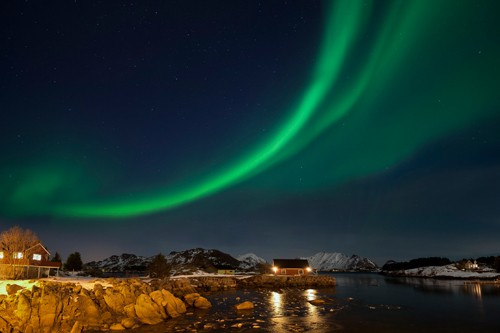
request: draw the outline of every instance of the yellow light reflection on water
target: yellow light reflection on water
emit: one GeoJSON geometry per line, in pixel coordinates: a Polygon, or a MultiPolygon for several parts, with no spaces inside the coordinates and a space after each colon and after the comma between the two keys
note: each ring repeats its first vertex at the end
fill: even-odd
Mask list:
{"type": "Polygon", "coordinates": [[[272,291],[272,301],[273,311],[274,315],[278,315],[282,314],[283,311],[282,306],[283,308],[282,300],[282,296],[280,293],[272,291]]]}
{"type": "Polygon", "coordinates": [[[319,313],[318,308],[317,306],[310,303],[309,302],[317,299],[317,291],[313,289],[308,289],[305,291],[305,295],[308,302],[307,303],[307,310],[308,314],[309,315],[304,318],[309,324],[313,324],[319,320],[319,313]]]}
{"type": "Polygon", "coordinates": [[[482,294],[481,285],[479,284],[473,284],[471,290],[472,294],[478,298],[480,299],[482,298],[482,294]]]}
{"type": "Polygon", "coordinates": [[[317,299],[316,291],[317,293],[317,291],[313,289],[308,289],[305,291],[307,300],[310,301],[317,299]]]}

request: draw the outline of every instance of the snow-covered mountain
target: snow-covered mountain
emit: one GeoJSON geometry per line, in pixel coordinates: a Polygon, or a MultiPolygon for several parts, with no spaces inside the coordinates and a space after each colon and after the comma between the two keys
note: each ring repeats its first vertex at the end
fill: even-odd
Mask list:
{"type": "MultiPolygon", "coordinates": [[[[187,274],[200,271],[211,272],[216,272],[218,266],[230,266],[238,271],[249,272],[258,271],[262,265],[266,263],[265,260],[251,253],[240,256],[237,259],[228,254],[215,249],[208,249],[196,248],[183,251],[176,251],[172,252],[165,257],[171,268],[172,274],[187,274]]],[[[104,272],[145,272],[153,257],[149,257],[137,256],[133,254],[123,254],[121,255],[114,255],[101,261],[93,261],[84,265],[86,270],[100,270],[104,272]]]]}
{"type": "Polygon", "coordinates": [[[200,270],[208,272],[216,272],[218,266],[227,266],[235,268],[239,268],[240,262],[230,255],[215,249],[210,249],[196,248],[177,252],[175,251],[170,253],[166,258],[168,263],[172,266],[172,270],[177,273],[181,273],[183,274],[200,270]]]}
{"type": "Polygon", "coordinates": [[[266,260],[252,253],[249,253],[238,256],[236,259],[240,261],[240,268],[246,270],[254,269],[259,266],[267,263],[266,260]]]}
{"type": "Polygon", "coordinates": [[[150,262],[152,258],[145,257],[132,254],[127,254],[126,253],[119,255],[113,255],[101,261],[93,261],[85,264],[85,269],[98,269],[107,272],[113,272],[136,271],[145,271],[150,262]]]}
{"type": "Polygon", "coordinates": [[[340,253],[334,253],[320,252],[310,257],[304,258],[308,260],[312,268],[321,271],[343,270],[346,271],[373,271],[378,270],[378,266],[372,261],[370,259],[361,257],[357,255],[353,255],[350,257],[344,254],[340,253]]]}
{"type": "MultiPolygon", "coordinates": [[[[265,272],[267,262],[262,258],[252,253],[241,255],[236,258],[228,254],[215,249],[196,248],[183,251],[176,251],[172,252],[166,256],[166,260],[170,265],[172,274],[188,274],[201,271],[210,272],[216,272],[219,266],[229,266],[241,272],[265,272]]],[[[377,265],[369,259],[354,255],[349,257],[341,253],[330,253],[320,252],[311,257],[303,258],[308,260],[311,267],[320,271],[344,270],[347,271],[373,271],[378,270],[377,265]]],[[[95,261],[85,264],[85,269],[90,270],[100,270],[106,272],[146,272],[147,268],[153,257],[138,256],[133,254],[124,254],[120,255],[114,255],[101,261],[95,261]]]]}

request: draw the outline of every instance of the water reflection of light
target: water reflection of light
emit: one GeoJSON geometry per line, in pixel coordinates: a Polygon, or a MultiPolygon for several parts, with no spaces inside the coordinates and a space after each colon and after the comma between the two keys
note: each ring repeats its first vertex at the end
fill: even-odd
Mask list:
{"type": "Polygon", "coordinates": [[[315,300],[317,298],[316,291],[317,290],[312,289],[308,289],[304,292],[306,292],[306,297],[308,301],[315,300]]]}
{"type": "MultiPolygon", "coordinates": [[[[312,324],[318,321],[319,319],[319,311],[317,306],[310,303],[307,303],[308,316],[303,319],[310,324],[312,324]]],[[[305,290],[305,294],[308,302],[309,301],[316,300],[317,298],[316,290],[312,289],[305,290]]]]}
{"type": "Polygon", "coordinates": [[[282,296],[280,293],[272,291],[272,299],[273,311],[275,315],[280,315],[282,312],[282,296]]]}
{"type": "Polygon", "coordinates": [[[479,284],[474,284],[470,286],[471,292],[473,295],[480,299],[482,298],[482,294],[481,285],[479,284]]]}
{"type": "Polygon", "coordinates": [[[466,292],[473,295],[474,296],[480,300],[482,299],[482,287],[480,283],[465,283],[464,290],[466,292]]]}

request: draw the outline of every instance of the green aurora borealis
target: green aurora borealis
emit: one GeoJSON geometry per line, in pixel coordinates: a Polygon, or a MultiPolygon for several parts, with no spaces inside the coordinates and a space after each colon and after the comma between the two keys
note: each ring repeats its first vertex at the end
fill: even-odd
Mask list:
{"type": "Polygon", "coordinates": [[[496,20],[494,10],[488,11],[487,3],[468,1],[399,1],[373,2],[348,0],[332,2],[324,8],[324,25],[317,51],[317,59],[307,59],[310,65],[309,77],[292,79],[305,83],[300,93],[290,92],[288,105],[273,105],[274,111],[282,119],[267,136],[237,149],[238,153],[222,157],[223,161],[201,175],[187,179],[170,179],[166,184],[143,185],[130,196],[99,192],[99,184],[105,176],[98,173],[99,155],[89,156],[85,164],[74,163],[57,153],[13,158],[2,164],[1,190],[3,215],[11,216],[41,216],[88,218],[125,218],[165,211],[212,195],[252,179],[262,183],[250,185],[263,188],[277,186],[282,182],[293,188],[288,176],[303,160],[309,167],[309,177],[299,187],[307,191],[335,186],[394,168],[430,143],[473,125],[488,122],[498,115],[498,107],[500,43],[492,26],[496,20]]]}

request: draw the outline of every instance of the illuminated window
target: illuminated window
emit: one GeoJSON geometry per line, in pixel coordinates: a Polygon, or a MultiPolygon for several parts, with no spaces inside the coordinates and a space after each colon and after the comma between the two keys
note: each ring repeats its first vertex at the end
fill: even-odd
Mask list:
{"type": "Polygon", "coordinates": [[[23,257],[23,253],[21,252],[17,252],[13,254],[14,259],[22,259],[23,257]]]}
{"type": "Polygon", "coordinates": [[[42,258],[41,254],[33,254],[33,260],[41,261],[42,259],[42,258]]]}
{"type": "Polygon", "coordinates": [[[0,259],[3,259],[4,258],[4,254],[3,251],[0,251],[0,259]]]}

